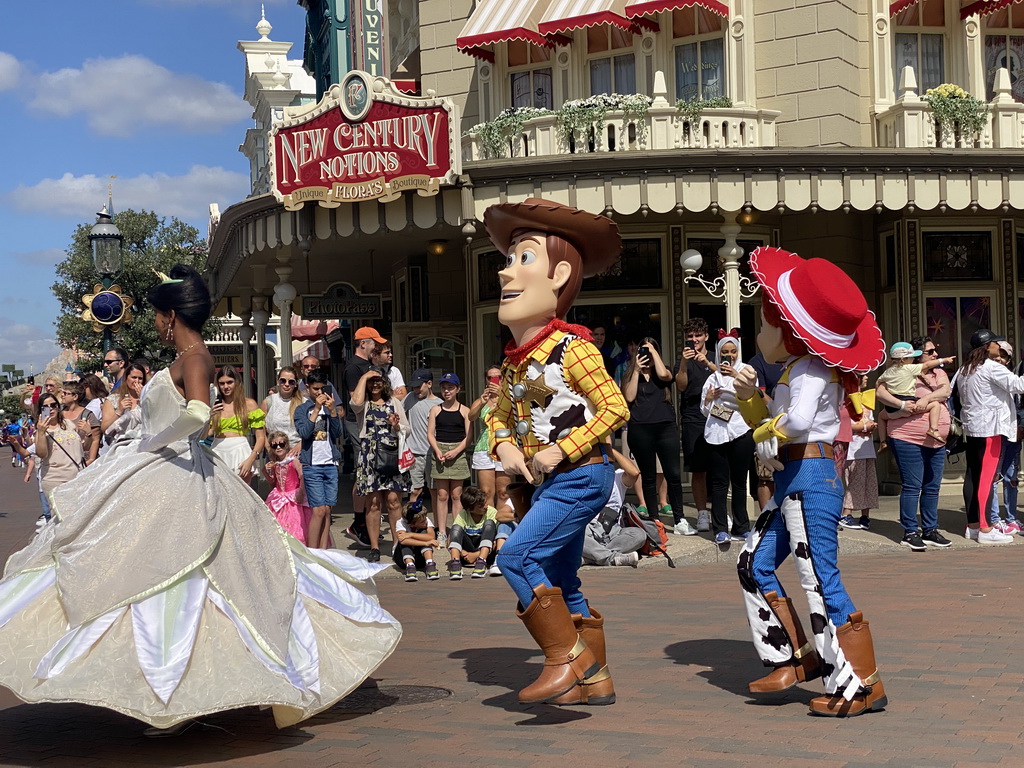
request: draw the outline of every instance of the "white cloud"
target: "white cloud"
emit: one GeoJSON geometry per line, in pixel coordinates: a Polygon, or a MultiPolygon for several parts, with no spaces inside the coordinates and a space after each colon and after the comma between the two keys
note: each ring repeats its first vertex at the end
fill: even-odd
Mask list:
{"type": "Polygon", "coordinates": [[[38,75],[33,79],[30,105],[35,111],[66,118],[79,113],[84,114],[91,128],[101,135],[126,137],[159,125],[188,133],[212,133],[251,116],[251,108],[225,84],[207,81],[197,76],[173,72],[143,56],[127,55],[117,58],[99,58],[87,60],[80,68],[67,68],[38,75]]]}
{"type": "Polygon", "coordinates": [[[27,373],[31,370],[41,372],[46,366],[60,351],[55,339],[55,334],[52,328],[48,330],[17,322],[12,319],[0,316],[0,327],[4,327],[4,332],[0,338],[0,362],[17,365],[27,373]]]}
{"type": "Polygon", "coordinates": [[[14,253],[13,258],[21,263],[33,266],[41,266],[52,267],[64,259],[66,255],[66,250],[58,248],[26,252],[14,253]]]}
{"type": "Polygon", "coordinates": [[[0,51],[0,91],[11,90],[21,83],[22,67],[19,61],[12,55],[6,52],[0,51]]]}
{"type": "MultiPolygon", "coordinates": [[[[174,216],[189,222],[206,221],[211,201],[220,204],[222,209],[246,196],[249,191],[249,179],[246,175],[221,168],[195,165],[185,175],[171,176],[163,173],[145,174],[129,178],[118,178],[114,190],[115,209],[151,210],[162,216],[174,216]]],[[[60,179],[45,179],[32,186],[20,185],[7,196],[7,203],[18,210],[91,219],[107,196],[107,179],[90,174],[81,176],[65,173],[60,179]]]]}

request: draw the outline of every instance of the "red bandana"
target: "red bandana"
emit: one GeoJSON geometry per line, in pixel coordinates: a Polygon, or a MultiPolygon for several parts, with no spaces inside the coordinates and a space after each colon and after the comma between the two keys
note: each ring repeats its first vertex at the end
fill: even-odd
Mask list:
{"type": "Polygon", "coordinates": [[[569,324],[558,318],[554,318],[538,333],[529,341],[518,347],[514,347],[514,339],[509,342],[505,349],[506,357],[511,364],[517,365],[521,362],[548,337],[556,330],[575,335],[586,341],[592,341],[592,335],[589,329],[581,325],[569,324]]]}

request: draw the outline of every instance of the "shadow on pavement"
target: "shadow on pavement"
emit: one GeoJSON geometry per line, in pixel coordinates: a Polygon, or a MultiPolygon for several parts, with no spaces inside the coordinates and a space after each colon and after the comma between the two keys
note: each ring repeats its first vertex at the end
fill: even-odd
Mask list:
{"type": "Polygon", "coordinates": [[[746,699],[746,704],[758,706],[777,706],[797,703],[806,704],[821,692],[804,689],[798,686],[783,692],[754,697],[748,690],[748,683],[765,675],[769,670],[761,665],[754,656],[753,645],[748,642],[726,639],[702,639],[678,642],[665,647],[665,655],[677,664],[705,668],[695,674],[718,688],[746,699]]]}
{"type": "Polygon", "coordinates": [[[483,686],[500,686],[509,690],[480,702],[485,705],[500,708],[512,713],[525,713],[531,716],[527,719],[519,721],[515,725],[548,725],[566,723],[590,718],[591,714],[578,708],[561,707],[542,704],[524,706],[518,702],[518,690],[527,686],[539,675],[541,665],[526,662],[539,655],[539,651],[531,651],[519,648],[502,647],[498,648],[468,648],[450,653],[448,658],[464,660],[468,682],[483,686]]]}

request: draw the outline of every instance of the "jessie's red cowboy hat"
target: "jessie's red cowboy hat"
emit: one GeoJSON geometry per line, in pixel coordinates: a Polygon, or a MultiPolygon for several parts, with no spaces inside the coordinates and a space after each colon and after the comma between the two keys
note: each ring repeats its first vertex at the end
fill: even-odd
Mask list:
{"type": "Polygon", "coordinates": [[[573,244],[581,255],[584,277],[596,275],[606,270],[620,257],[622,245],[618,227],[609,217],[593,214],[562,204],[537,198],[529,198],[522,202],[496,204],[487,208],[484,214],[484,224],[490,238],[501,253],[507,255],[510,249],[513,234],[518,230],[533,230],[558,235],[573,244]]]}
{"type": "Polygon", "coordinates": [[[804,259],[795,254],[773,247],[760,247],[752,253],[749,260],[750,268],[766,294],[798,337],[805,341],[810,351],[829,365],[848,372],[865,373],[877,368],[885,359],[885,346],[881,331],[859,288],[843,270],[832,262],[820,258],[804,259]]]}

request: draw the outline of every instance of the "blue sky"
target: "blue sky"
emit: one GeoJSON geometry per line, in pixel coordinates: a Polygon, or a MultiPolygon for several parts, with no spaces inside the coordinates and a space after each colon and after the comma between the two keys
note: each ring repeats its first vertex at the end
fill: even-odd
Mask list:
{"type": "MultiPolygon", "coordinates": [[[[5,36],[0,48],[0,106],[4,119],[0,134],[4,147],[0,185],[0,260],[4,268],[0,289],[0,361],[40,371],[57,352],[52,327],[59,306],[50,291],[55,269],[78,223],[91,222],[106,199],[107,178],[114,175],[114,209],[145,208],[167,217],[176,216],[206,232],[209,204],[216,201],[223,209],[248,193],[248,163],[238,149],[251,122],[251,109],[242,98],[245,62],[236,42],[259,39],[260,0],[50,0],[41,14],[37,3],[4,3],[5,36]]],[[[301,58],[305,14],[294,0],[265,0],[266,15],[273,27],[270,39],[295,43],[289,58],[301,58]]]]}

